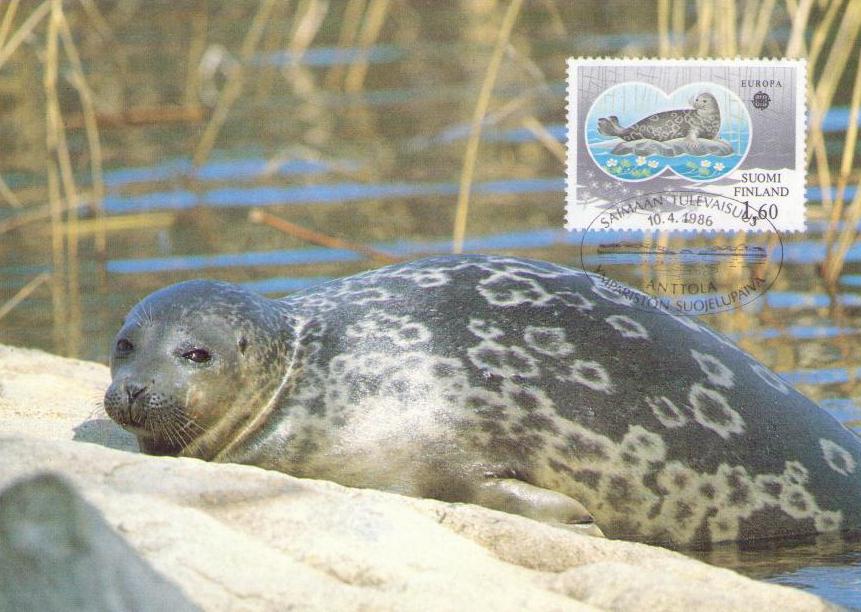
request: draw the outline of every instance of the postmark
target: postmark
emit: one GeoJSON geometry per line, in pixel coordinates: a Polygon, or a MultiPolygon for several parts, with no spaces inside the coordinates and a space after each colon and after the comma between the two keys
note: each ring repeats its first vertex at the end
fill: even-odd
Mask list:
{"type": "Polygon", "coordinates": [[[571,230],[588,228],[602,215],[619,230],[656,230],[656,222],[666,231],[792,232],[805,230],[805,108],[806,66],[804,60],[601,59],[573,58],[568,61],[568,157],[566,227],[571,230]]]}
{"type": "MultiPolygon", "coordinates": [[[[648,311],[658,310],[672,316],[697,316],[708,315],[753,305],[774,283],[781,271],[783,260],[783,243],[780,233],[768,218],[758,219],[756,232],[732,234],[718,231],[704,231],[706,218],[712,218],[712,228],[729,225],[734,212],[741,204],[727,199],[728,208],[707,214],[687,208],[651,213],[651,231],[635,231],[621,230],[631,224],[626,217],[639,214],[635,211],[619,215],[598,214],[582,232],[579,266],[588,273],[596,291],[609,299],[648,311]],[[672,233],[660,231],[670,226],[676,227],[679,215],[696,217],[698,229],[672,233]]],[[[663,199],[685,197],[684,192],[662,192],[658,194],[647,194],[642,198],[659,202],[663,199]]]]}

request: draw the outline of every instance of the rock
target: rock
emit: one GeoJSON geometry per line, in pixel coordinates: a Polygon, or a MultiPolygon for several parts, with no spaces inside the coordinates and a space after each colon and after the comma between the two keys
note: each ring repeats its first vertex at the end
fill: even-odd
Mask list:
{"type": "Polygon", "coordinates": [[[699,138],[692,142],[686,138],[679,138],[661,142],[649,139],[644,139],[632,141],[623,141],[614,147],[612,154],[617,155],[623,155],[632,154],[641,156],[658,155],[666,157],[673,157],[684,155],[703,156],[707,155],[726,156],[733,154],[733,146],[724,141],[699,138]]]}
{"type": "Polygon", "coordinates": [[[96,509],[83,500],[63,479],[51,474],[41,474],[14,484],[0,494],[0,610],[16,611],[31,610],[66,612],[75,610],[94,611],[183,612],[197,610],[175,585],[156,573],[105,521],[96,509]]]}
{"type": "Polygon", "coordinates": [[[0,349],[0,381],[16,393],[0,398],[20,416],[15,426],[4,425],[0,437],[0,489],[35,472],[60,472],[154,570],[179,586],[192,603],[206,610],[371,610],[686,610],[696,607],[714,610],[828,610],[834,608],[813,595],[785,587],[757,582],[664,549],[633,543],[592,538],[520,517],[469,505],[410,498],[378,491],[345,488],[330,482],[300,479],[250,466],[208,463],[193,459],[153,457],[105,447],[104,442],[117,438],[108,424],[88,428],[87,443],[75,438],[83,422],[93,418],[92,387],[108,380],[104,368],[29,351],[0,349]],[[49,372],[55,385],[65,378],[65,392],[29,401],[20,377],[28,380],[36,371],[49,372]],[[90,373],[79,382],[77,373],[90,373]]]}

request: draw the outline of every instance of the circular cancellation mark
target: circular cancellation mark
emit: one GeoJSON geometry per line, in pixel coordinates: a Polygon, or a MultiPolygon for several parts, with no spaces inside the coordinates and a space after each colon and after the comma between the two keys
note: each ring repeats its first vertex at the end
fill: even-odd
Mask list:
{"type": "Polygon", "coordinates": [[[682,195],[690,192],[661,192],[654,194],[645,194],[620,201],[597,216],[583,233],[580,252],[581,265],[596,286],[624,300],[635,308],[694,316],[717,313],[745,306],[765,294],[779,275],[783,261],[783,241],[767,213],[749,208],[746,203],[715,194],[709,196],[727,201],[709,209],[666,204],[686,201],[682,195]],[[751,216],[749,226],[757,231],[735,233],[711,229],[736,224],[746,216],[751,216]],[[617,279],[639,277],[641,290],[633,289],[617,279]],[[629,215],[646,215],[649,224],[631,219],[629,215]],[[630,231],[631,226],[648,226],[653,231],[630,231]],[[665,242],[658,237],[672,231],[672,239],[665,242]],[[686,238],[679,241],[680,233],[686,238]]]}

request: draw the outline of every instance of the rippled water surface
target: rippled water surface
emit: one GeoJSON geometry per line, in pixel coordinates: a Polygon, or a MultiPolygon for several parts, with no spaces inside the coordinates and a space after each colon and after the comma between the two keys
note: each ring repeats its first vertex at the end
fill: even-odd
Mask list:
{"type": "MultiPolygon", "coordinates": [[[[127,309],[148,292],[172,282],[201,276],[239,282],[263,294],[279,295],[398,259],[450,252],[456,200],[470,120],[503,12],[491,2],[465,2],[444,8],[435,2],[403,1],[388,12],[378,35],[362,46],[361,32],[346,45],[343,12],[356,2],[304,2],[279,4],[249,60],[241,63],[239,51],[257,2],[187,2],[97,2],[104,23],[97,27],[94,16],[70,7],[68,14],[99,116],[108,227],[106,249],[100,254],[92,207],[84,206],[74,231],[79,239],[59,250],[47,217],[48,187],[45,169],[45,111],[41,79],[45,29],[38,30],[0,70],[0,173],[21,201],[24,213],[0,203],[0,307],[43,273],[59,269],[60,285],[44,283],[0,320],[0,341],[106,362],[112,337],[127,309]],[[241,64],[245,83],[207,157],[196,168],[192,159],[232,69],[241,64]],[[258,210],[322,234],[362,245],[312,241],[251,219],[258,210]],[[17,224],[25,212],[35,220],[17,224]]],[[[564,61],[569,55],[655,55],[658,46],[654,13],[632,18],[621,1],[602,2],[526,2],[504,59],[482,135],[468,219],[466,251],[508,253],[579,266],[582,235],[563,231],[564,166],[557,147],[564,138],[564,61]]],[[[809,189],[809,233],[783,236],[783,263],[778,279],[763,300],[707,319],[853,430],[861,433],[861,245],[851,246],[837,294],[828,294],[816,270],[826,257],[821,189],[809,189]]],[[[861,608],[861,546],[820,542],[772,550],[711,552],[704,558],[762,579],[803,588],[840,603],[861,608]]],[[[70,159],[82,201],[92,197],[91,152],[70,70],[61,65],[58,100],[66,123],[70,159]]],[[[825,121],[826,149],[835,159],[842,152],[849,117],[849,92],[841,88],[825,121]]],[[[778,26],[768,33],[772,49],[785,45],[789,29],[778,26]]],[[[635,266],[619,266],[618,277],[636,285],[643,280],[635,266]]],[[[854,181],[846,189],[847,199],[855,193],[854,181]]]]}

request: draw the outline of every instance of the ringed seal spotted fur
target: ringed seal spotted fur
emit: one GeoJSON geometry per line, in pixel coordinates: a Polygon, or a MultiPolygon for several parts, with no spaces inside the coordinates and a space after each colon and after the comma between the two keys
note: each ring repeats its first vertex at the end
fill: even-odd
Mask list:
{"type": "Polygon", "coordinates": [[[626,128],[622,128],[616,115],[598,119],[598,132],[606,136],[618,137],[626,141],[633,141],[647,139],[662,142],[682,138],[694,141],[700,138],[708,140],[716,139],[720,130],[721,120],[719,105],[713,93],[703,92],[691,100],[692,109],[681,109],[658,112],[642,119],[626,128]]]}
{"type": "Polygon", "coordinates": [[[609,536],[680,547],[854,530],[861,528],[861,442],[834,419],[729,340],[693,319],[632,306],[625,298],[592,282],[585,272],[537,261],[495,256],[444,256],[390,266],[334,281],[274,301],[223,282],[189,281],[158,290],[133,307],[117,336],[111,359],[112,382],[104,399],[109,416],[136,435],[144,452],[251,464],[300,476],[442,500],[476,503],[550,522],[588,525],[591,519],[609,536]]]}

